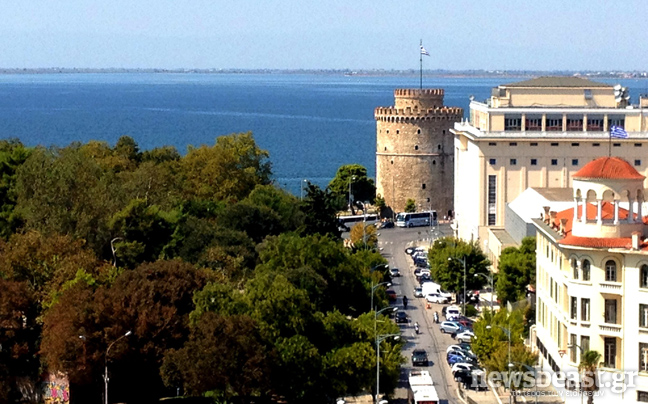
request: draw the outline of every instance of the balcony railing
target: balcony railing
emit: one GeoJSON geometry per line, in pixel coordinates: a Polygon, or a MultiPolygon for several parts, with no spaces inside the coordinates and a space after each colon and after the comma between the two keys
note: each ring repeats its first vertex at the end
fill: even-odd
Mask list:
{"type": "Polygon", "coordinates": [[[601,292],[604,293],[622,294],[622,284],[617,282],[600,282],[599,284],[601,292]]]}
{"type": "Polygon", "coordinates": [[[605,324],[603,325],[599,325],[599,328],[600,332],[606,334],[604,335],[620,336],[621,334],[621,330],[622,326],[620,325],[609,324],[605,324]]]}

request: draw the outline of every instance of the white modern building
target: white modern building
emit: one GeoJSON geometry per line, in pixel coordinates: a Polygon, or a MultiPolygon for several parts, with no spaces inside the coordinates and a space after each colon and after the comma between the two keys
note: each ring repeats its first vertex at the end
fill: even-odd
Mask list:
{"type": "MultiPolygon", "coordinates": [[[[601,353],[601,397],[596,397],[595,402],[622,403],[648,402],[648,238],[648,218],[643,208],[645,176],[641,175],[632,164],[620,158],[603,157],[588,163],[570,177],[573,185],[573,207],[557,211],[548,206],[540,219],[533,220],[537,231],[537,250],[536,326],[532,332],[534,347],[538,349],[545,370],[572,372],[576,375],[581,350],[591,349],[601,353]]],[[[567,402],[579,403],[582,398],[572,396],[567,402]]]]}

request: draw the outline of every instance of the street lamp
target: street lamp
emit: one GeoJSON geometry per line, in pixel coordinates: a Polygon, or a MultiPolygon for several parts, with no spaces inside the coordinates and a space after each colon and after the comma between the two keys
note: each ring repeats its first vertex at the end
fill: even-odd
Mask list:
{"type": "MultiPolygon", "coordinates": [[[[508,387],[510,396],[509,398],[509,402],[510,404],[512,400],[511,389],[511,374],[510,370],[511,360],[511,333],[510,329],[499,325],[496,326],[503,330],[507,336],[508,340],[508,362],[507,360],[508,368],[508,374],[509,372],[508,379],[508,387]]],[[[487,324],[486,329],[492,329],[492,325],[488,325],[487,324]]]]}
{"type": "Polygon", "coordinates": [[[379,286],[385,283],[388,287],[392,284],[387,282],[379,283],[378,285],[374,286],[373,282],[373,278],[371,275],[372,272],[377,269],[381,267],[384,267],[385,269],[389,268],[388,264],[379,264],[369,269],[371,270],[370,271],[371,283],[371,304],[370,311],[374,310],[373,299],[375,289],[379,286]]]}
{"type": "Polygon", "coordinates": [[[349,179],[349,208],[352,214],[353,212],[353,210],[351,206],[352,200],[352,191],[351,193],[352,187],[352,180],[353,182],[356,178],[356,176],[350,176],[349,179]]]}
{"type": "Polygon", "coordinates": [[[451,260],[455,259],[459,261],[463,264],[463,284],[464,282],[463,289],[463,315],[467,314],[466,313],[466,258],[464,255],[461,259],[454,257],[448,257],[448,261],[453,261],[451,260]]]}
{"type": "Polygon", "coordinates": [[[535,395],[535,403],[537,404],[538,402],[538,396],[537,375],[537,371],[535,367],[532,367],[526,364],[518,362],[509,362],[508,367],[511,368],[515,366],[513,365],[519,365],[523,367],[528,370],[533,371],[534,375],[535,395]]]}
{"type": "Polygon", "coordinates": [[[110,349],[119,341],[124,338],[130,336],[133,332],[129,330],[123,335],[109,345],[108,349],[106,350],[105,359],[104,384],[105,382],[105,404],[109,404],[108,395],[108,384],[109,380],[108,371],[108,365],[107,367],[109,353],[110,349]]]}
{"type": "Polygon", "coordinates": [[[305,179],[304,178],[301,182],[300,180],[300,200],[303,200],[303,189],[304,183],[305,183],[309,182],[305,179]]]}
{"type": "Polygon", "coordinates": [[[494,277],[490,275],[487,275],[483,273],[476,273],[475,272],[474,277],[482,276],[486,278],[489,282],[490,284],[491,299],[490,304],[490,308],[492,312],[493,309],[493,304],[494,284],[494,277]]]}
{"type": "Polygon", "coordinates": [[[397,311],[399,309],[396,307],[387,307],[375,312],[374,325],[374,335],[377,335],[377,319],[378,315],[386,311],[393,313],[397,311]]]}
{"type": "Polygon", "coordinates": [[[394,338],[394,340],[400,339],[400,334],[386,334],[384,335],[376,335],[376,350],[377,354],[376,361],[377,359],[376,370],[376,379],[377,377],[376,386],[376,392],[375,403],[380,404],[379,399],[379,369],[380,343],[385,340],[389,338],[394,338]]]}

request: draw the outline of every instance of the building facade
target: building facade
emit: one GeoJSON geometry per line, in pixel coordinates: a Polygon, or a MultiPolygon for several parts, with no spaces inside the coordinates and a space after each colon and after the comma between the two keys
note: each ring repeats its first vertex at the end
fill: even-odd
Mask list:
{"type": "MultiPolygon", "coordinates": [[[[613,157],[603,157],[588,163],[571,176],[573,184],[573,208],[555,212],[548,205],[541,219],[533,220],[537,229],[536,322],[532,337],[542,359],[544,370],[568,372],[574,383],[578,383],[578,367],[581,351],[594,350],[601,354],[600,375],[601,395],[612,402],[648,402],[648,238],[648,228],[642,207],[644,199],[644,177],[628,161],[613,157]]],[[[579,402],[578,395],[566,402],[579,402]]]]}
{"type": "Polygon", "coordinates": [[[542,77],[494,88],[491,97],[485,102],[471,101],[469,120],[457,123],[451,131],[455,136],[455,172],[454,207],[456,212],[454,226],[458,236],[465,239],[485,239],[489,228],[503,228],[505,221],[506,204],[511,202],[527,188],[571,188],[573,175],[587,163],[602,155],[623,156],[641,173],[648,174],[648,108],[648,100],[642,98],[638,105],[631,106],[625,89],[576,77],[542,77]],[[624,128],[629,134],[628,138],[610,140],[609,131],[612,124],[624,128]]]}
{"type": "Polygon", "coordinates": [[[444,89],[395,89],[395,103],[394,107],[379,107],[374,111],[377,128],[376,176],[377,194],[384,198],[387,206],[394,212],[403,212],[408,199],[413,199],[419,210],[436,210],[441,217],[453,209],[454,157],[454,136],[449,132],[454,124],[463,118],[463,109],[443,106],[444,89]]]}

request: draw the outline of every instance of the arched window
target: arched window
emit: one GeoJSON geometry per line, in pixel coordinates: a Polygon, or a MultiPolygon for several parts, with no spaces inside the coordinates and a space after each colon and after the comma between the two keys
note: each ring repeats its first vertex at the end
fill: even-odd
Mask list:
{"type": "Polygon", "coordinates": [[[605,267],[605,280],[611,282],[616,282],[617,280],[617,270],[615,261],[611,260],[610,260],[606,262],[605,267]]]}
{"type": "Polygon", "coordinates": [[[648,265],[642,265],[640,269],[640,287],[644,288],[648,288],[648,265]]]}
{"type": "Polygon", "coordinates": [[[589,261],[585,259],[582,263],[582,280],[585,281],[590,281],[590,263],[589,261]]]}
{"type": "Polygon", "coordinates": [[[577,260],[576,259],[572,259],[573,278],[575,279],[579,279],[578,264],[577,260]]]}

